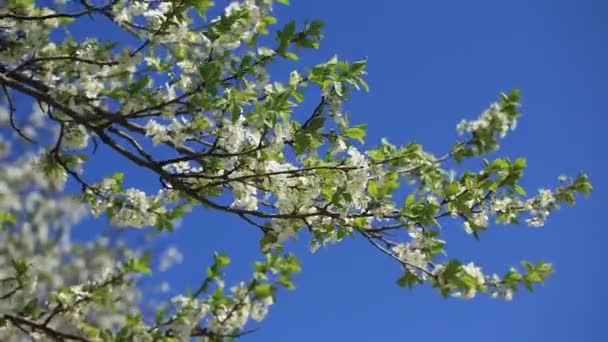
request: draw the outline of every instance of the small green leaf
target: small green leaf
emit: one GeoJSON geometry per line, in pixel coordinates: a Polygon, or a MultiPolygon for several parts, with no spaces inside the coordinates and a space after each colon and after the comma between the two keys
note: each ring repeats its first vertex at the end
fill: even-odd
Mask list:
{"type": "Polygon", "coordinates": [[[378,182],[372,180],[368,182],[368,191],[371,196],[375,199],[379,199],[380,195],[380,193],[378,187],[378,182]]]}
{"type": "Polygon", "coordinates": [[[255,286],[254,291],[257,296],[261,298],[271,297],[276,289],[272,284],[265,283],[267,284],[260,284],[255,286]]]}
{"type": "Polygon", "coordinates": [[[315,132],[322,128],[324,124],[326,118],[318,116],[309,121],[305,128],[307,132],[308,131],[311,132],[315,132]]]}
{"type": "Polygon", "coordinates": [[[457,194],[459,191],[459,187],[460,189],[458,182],[454,181],[452,182],[450,182],[445,191],[446,191],[445,195],[448,197],[450,197],[457,194]]]}
{"type": "Polygon", "coordinates": [[[14,215],[10,213],[6,212],[0,212],[0,227],[3,227],[5,223],[6,224],[14,224],[16,223],[16,219],[14,215]]]}
{"type": "Polygon", "coordinates": [[[295,137],[295,141],[294,148],[295,152],[299,155],[311,147],[312,143],[312,137],[310,134],[303,132],[299,132],[295,137]]]}
{"type": "Polygon", "coordinates": [[[522,157],[516,159],[513,165],[517,169],[522,169],[526,168],[527,164],[527,162],[526,158],[522,157]]]}
{"type": "Polygon", "coordinates": [[[22,276],[26,273],[29,267],[24,259],[12,259],[11,261],[12,265],[15,270],[17,277],[21,277],[22,276]]]}
{"type": "Polygon", "coordinates": [[[404,204],[404,209],[408,209],[414,204],[415,200],[415,195],[416,194],[412,193],[407,196],[405,201],[404,204]]]}
{"type": "Polygon", "coordinates": [[[344,135],[350,138],[358,140],[360,143],[364,143],[363,137],[364,138],[366,134],[366,133],[365,129],[366,125],[360,125],[356,126],[350,127],[344,130],[344,135]]]}
{"type": "Polygon", "coordinates": [[[224,267],[230,264],[231,261],[229,257],[224,253],[216,253],[215,256],[215,260],[216,264],[220,267],[224,267]]]}
{"type": "Polygon", "coordinates": [[[31,316],[35,315],[38,311],[38,298],[34,297],[25,305],[20,309],[20,315],[23,316],[31,316]]]}
{"type": "Polygon", "coordinates": [[[201,17],[205,17],[206,13],[206,10],[210,7],[214,5],[214,2],[209,0],[192,0],[191,3],[196,9],[198,13],[201,17]]]}
{"type": "Polygon", "coordinates": [[[260,240],[259,245],[260,243],[260,248],[265,251],[269,249],[268,245],[269,246],[270,246],[276,242],[277,242],[277,238],[276,235],[270,233],[266,233],[260,240]]]}
{"type": "Polygon", "coordinates": [[[150,260],[152,256],[151,253],[145,253],[141,258],[137,259],[132,259],[132,263],[131,267],[132,271],[140,273],[149,274],[153,273],[149,265],[150,260]]]}
{"type": "Polygon", "coordinates": [[[397,279],[397,285],[400,287],[408,287],[408,289],[412,290],[415,285],[421,283],[422,283],[421,279],[413,273],[408,271],[404,273],[401,277],[397,279]]]}
{"type": "Polygon", "coordinates": [[[286,51],[286,52],[283,53],[283,56],[289,59],[294,60],[298,60],[299,58],[295,53],[286,51]]]}
{"type": "Polygon", "coordinates": [[[134,93],[138,92],[144,88],[149,84],[150,80],[150,76],[146,75],[145,75],[140,78],[140,79],[133,83],[129,86],[130,93],[134,93]]]}

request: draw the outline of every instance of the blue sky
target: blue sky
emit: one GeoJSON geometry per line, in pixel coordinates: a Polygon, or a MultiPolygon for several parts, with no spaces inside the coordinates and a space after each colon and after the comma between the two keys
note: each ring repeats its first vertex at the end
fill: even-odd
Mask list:
{"type": "MultiPolygon", "coordinates": [[[[394,285],[400,268],[363,241],[353,239],[310,255],[303,240],[291,246],[303,262],[303,272],[296,277],[297,291],[279,293],[279,300],[259,330],[242,341],[448,341],[608,341],[608,326],[603,324],[608,296],[605,288],[604,261],[608,259],[608,237],[600,205],[606,198],[608,160],[599,140],[607,121],[603,101],[608,89],[607,2],[599,0],[541,1],[390,1],[293,0],[291,6],[277,6],[278,21],[321,19],[326,22],[325,37],[320,51],[303,53],[302,66],[328,59],[335,53],[352,61],[368,56],[370,93],[357,93],[347,106],[355,122],[368,123],[370,145],[385,137],[399,144],[415,139],[437,155],[447,151],[456,138],[455,125],[463,118],[474,118],[503,91],[520,88],[523,94],[523,115],[518,129],[510,134],[496,155],[527,156],[529,167],[523,182],[530,189],[555,185],[558,174],[576,175],[582,169],[589,174],[595,190],[590,198],[580,200],[577,206],[553,213],[544,229],[500,225],[482,236],[480,243],[465,235],[458,222],[445,226],[450,256],[479,262],[484,270],[501,272],[522,259],[553,261],[557,273],[534,294],[520,293],[509,303],[483,297],[470,301],[443,298],[433,290],[423,287],[410,292],[394,285]]],[[[194,287],[201,278],[214,250],[225,251],[233,257],[229,280],[248,275],[252,259],[258,256],[256,230],[232,217],[198,208],[169,239],[184,251],[185,262],[163,275],[178,291],[187,283],[194,287]]],[[[107,169],[115,168],[116,154],[102,157],[107,169]]],[[[131,167],[126,181],[144,177],[143,172],[131,167]]],[[[216,0],[221,5],[228,1],[216,0]]]]}

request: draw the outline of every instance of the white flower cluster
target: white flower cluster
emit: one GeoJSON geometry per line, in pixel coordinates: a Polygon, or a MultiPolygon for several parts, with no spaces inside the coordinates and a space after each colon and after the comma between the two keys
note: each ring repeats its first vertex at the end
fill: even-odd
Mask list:
{"type": "MultiPolygon", "coordinates": [[[[176,311],[171,320],[170,331],[180,340],[189,340],[192,328],[199,325],[202,320],[207,320],[207,329],[214,333],[221,335],[228,335],[238,331],[241,331],[250,320],[260,321],[264,319],[268,312],[268,308],[274,303],[272,297],[258,298],[248,289],[245,283],[241,283],[231,288],[231,303],[218,305],[207,299],[195,298],[188,296],[179,295],[173,298],[172,302],[176,307],[176,311]]],[[[223,288],[223,282],[218,281],[218,287],[223,288]]]]}
{"type": "Polygon", "coordinates": [[[347,165],[357,167],[358,169],[348,172],[347,177],[344,181],[347,193],[351,194],[352,202],[352,206],[358,209],[362,209],[366,208],[369,202],[369,197],[366,191],[368,181],[369,181],[371,172],[368,158],[358,151],[355,147],[352,146],[348,148],[347,153],[349,157],[347,160],[347,165]]]}
{"type": "MultiPolygon", "coordinates": [[[[0,48],[0,63],[14,63],[22,58],[42,49],[49,43],[49,33],[55,29],[59,24],[57,18],[50,18],[46,20],[22,21],[15,21],[5,17],[0,18],[1,38],[0,43],[4,46],[10,46],[10,48],[0,48]]],[[[51,15],[55,13],[52,9],[45,8],[24,7],[21,11],[21,15],[51,15]]]]}
{"type": "MultiPolygon", "coordinates": [[[[17,219],[8,229],[0,229],[0,240],[5,242],[0,247],[0,277],[4,279],[15,276],[14,260],[23,260],[27,266],[26,277],[21,279],[22,286],[12,295],[0,301],[0,312],[14,314],[20,310],[34,297],[41,302],[50,301],[49,294],[61,287],[71,284],[80,284],[72,287],[70,291],[62,292],[56,299],[68,302],[67,295],[71,293],[73,300],[87,295],[82,285],[89,281],[102,278],[108,269],[113,269],[120,259],[131,253],[126,247],[113,246],[107,239],[102,238],[84,243],[71,241],[71,229],[87,212],[84,207],[69,196],[60,196],[52,191],[53,187],[50,180],[36,169],[31,167],[30,159],[27,155],[15,160],[0,160],[0,213],[12,213],[17,219]]],[[[70,332],[80,322],[87,321],[103,329],[116,329],[118,323],[124,321],[124,313],[140,300],[139,291],[133,288],[115,288],[113,295],[122,300],[115,302],[115,310],[107,310],[96,305],[85,305],[67,315],[59,315],[48,325],[52,328],[66,328],[70,332]]],[[[0,329],[0,341],[24,341],[21,331],[14,326],[6,325],[0,329]]],[[[16,288],[17,283],[9,281],[1,281],[0,295],[6,295],[16,288]]]]}
{"type": "Polygon", "coordinates": [[[158,199],[163,196],[162,192],[157,196],[147,196],[146,193],[138,189],[131,188],[126,190],[124,200],[112,219],[112,223],[119,227],[140,227],[138,228],[153,226],[156,222],[158,215],[164,213],[166,209],[163,207],[154,208],[155,204],[158,203],[158,199]]]}
{"type": "Polygon", "coordinates": [[[172,118],[170,125],[163,125],[152,119],[148,121],[145,127],[147,136],[151,137],[154,144],[156,145],[163,142],[169,142],[175,146],[180,146],[184,144],[186,140],[192,136],[189,132],[191,122],[181,117],[180,119],[172,118]]]}
{"type": "Polygon", "coordinates": [[[471,286],[467,292],[461,292],[459,291],[452,294],[456,297],[467,299],[475,298],[477,291],[477,287],[485,285],[485,277],[480,267],[477,266],[471,262],[461,267],[466,274],[474,279],[478,286],[471,286]]]}
{"type": "Polygon", "coordinates": [[[483,229],[487,227],[489,223],[489,218],[488,214],[484,211],[476,213],[475,213],[470,216],[468,221],[463,222],[464,230],[469,234],[473,234],[474,230],[471,226],[472,223],[474,227],[483,229]]]}
{"type": "Polygon", "coordinates": [[[144,192],[135,188],[131,188],[122,190],[120,183],[113,177],[109,177],[93,187],[94,190],[88,189],[85,192],[90,209],[93,215],[97,216],[109,211],[113,212],[109,216],[111,223],[118,227],[124,227],[141,228],[155,225],[159,217],[167,212],[166,206],[177,201],[176,193],[172,190],[168,189],[160,189],[156,195],[149,196],[144,192]]]}
{"type": "Polygon", "coordinates": [[[546,189],[539,189],[539,195],[535,198],[530,199],[526,203],[527,208],[530,208],[530,218],[526,219],[527,224],[532,227],[540,227],[544,226],[546,220],[550,212],[550,207],[556,202],[555,198],[553,194],[550,190],[546,189]]]}
{"type": "MultiPolygon", "coordinates": [[[[0,296],[6,296],[0,303],[0,313],[15,315],[33,300],[44,306],[43,310],[55,309],[58,305],[70,309],[56,315],[48,324],[48,328],[80,336],[91,327],[99,329],[118,330],[125,326],[127,314],[135,309],[142,298],[140,290],[136,287],[107,283],[107,292],[94,292],[93,288],[111,280],[119,263],[142,254],[141,250],[132,249],[119,240],[102,237],[93,240],[75,241],[71,237],[73,228],[86,214],[86,208],[70,196],[64,196],[54,191],[53,181],[31,166],[32,155],[13,156],[14,151],[9,150],[6,155],[0,158],[0,214],[9,213],[15,217],[15,221],[0,229],[0,240],[5,242],[0,247],[0,296]],[[12,280],[16,273],[15,262],[22,260],[27,272],[18,281],[12,280]],[[113,303],[111,307],[104,306],[102,301],[88,299],[99,295],[105,293],[107,302],[113,303]]],[[[10,324],[0,327],[0,340],[14,342],[25,340],[22,330],[10,324]]],[[[168,248],[159,259],[158,269],[165,270],[183,258],[176,248],[168,248]]],[[[143,210],[150,205],[145,195],[133,189],[128,189],[124,201],[143,210]]],[[[108,189],[118,184],[116,179],[108,178],[101,184],[108,189]]],[[[163,193],[155,197],[170,200],[171,194],[163,193]]],[[[148,334],[145,329],[138,334],[144,342],[148,334]]],[[[39,334],[42,341],[49,336],[39,334]]],[[[129,279],[136,280],[132,274],[129,279]]],[[[28,150],[16,150],[20,153],[28,150]]]]}
{"type": "Polygon", "coordinates": [[[406,267],[408,270],[417,274],[424,279],[425,279],[427,275],[426,272],[420,272],[423,270],[427,270],[430,260],[431,261],[429,256],[425,251],[428,247],[428,243],[421,229],[415,229],[410,231],[408,235],[412,239],[407,243],[402,243],[393,247],[393,251],[400,260],[406,263],[406,267]]]}
{"type": "Polygon", "coordinates": [[[199,166],[197,167],[193,167],[189,161],[181,161],[174,163],[168,164],[163,167],[164,170],[174,174],[194,174],[199,173],[203,171],[203,168],[199,166]]]}
{"type": "Polygon", "coordinates": [[[227,119],[223,121],[218,135],[220,138],[221,145],[230,153],[235,153],[242,150],[244,146],[251,145],[255,146],[260,142],[261,136],[259,130],[250,128],[245,125],[245,117],[241,115],[235,122],[227,119]]]}
{"type": "Polygon", "coordinates": [[[83,125],[68,123],[64,124],[64,128],[62,140],[62,146],[66,148],[77,149],[84,149],[88,145],[89,135],[83,125]]]}
{"type": "Polygon", "coordinates": [[[501,107],[498,103],[494,103],[485,111],[484,111],[478,119],[473,121],[463,120],[457,125],[457,130],[460,134],[464,134],[466,132],[473,133],[479,131],[486,131],[497,132],[502,137],[506,136],[507,132],[516,128],[517,122],[516,118],[513,118],[503,111],[501,107]]]}
{"type": "MultiPolygon", "coordinates": [[[[234,16],[240,16],[240,13],[246,13],[244,18],[235,21],[232,25],[229,33],[223,35],[213,43],[213,50],[220,54],[225,49],[231,50],[239,47],[242,42],[248,43],[254,38],[260,28],[262,8],[260,8],[255,0],[233,1],[225,8],[225,15],[229,17],[234,16]]],[[[220,20],[219,18],[210,21],[214,23],[220,20]]]]}
{"type": "Polygon", "coordinates": [[[257,321],[263,320],[267,314],[269,306],[273,304],[272,297],[267,297],[260,299],[255,298],[251,291],[247,288],[245,283],[241,283],[231,288],[232,296],[235,303],[231,305],[216,307],[214,311],[214,315],[208,322],[208,328],[214,332],[221,334],[229,333],[233,331],[239,331],[247,324],[250,319],[257,321]]]}
{"type": "Polygon", "coordinates": [[[235,199],[230,206],[235,207],[241,207],[247,210],[256,210],[258,207],[258,196],[257,198],[258,191],[255,186],[239,183],[235,183],[231,185],[235,199]]]}
{"type": "MultiPolygon", "coordinates": [[[[89,39],[82,44],[77,46],[76,55],[79,60],[74,60],[69,69],[63,64],[50,62],[46,66],[48,67],[47,82],[53,89],[53,93],[74,95],[82,95],[90,100],[92,104],[99,104],[104,90],[110,88],[119,87],[125,83],[111,76],[124,73],[131,74],[135,72],[135,65],[141,60],[136,56],[131,56],[128,49],[124,48],[118,54],[114,55],[95,39],[89,39]],[[76,70],[80,76],[72,82],[66,82],[66,79],[72,79],[69,75],[76,70]]],[[[67,45],[56,46],[53,42],[44,48],[45,55],[51,56],[68,54],[69,50],[74,48],[67,45]]],[[[70,108],[83,113],[83,107],[70,102],[70,108]]],[[[70,101],[74,101],[73,97],[70,97],[70,101]]]]}
{"type": "MultiPolygon", "coordinates": [[[[490,277],[488,277],[488,281],[494,288],[490,292],[490,296],[493,298],[502,298],[507,301],[511,301],[513,298],[514,292],[512,288],[501,286],[502,280],[497,274],[494,274],[490,277]]],[[[517,271],[513,268],[510,268],[512,272],[517,271]]]]}
{"type": "Polygon", "coordinates": [[[400,244],[392,248],[394,252],[398,258],[406,263],[408,268],[413,271],[418,271],[418,268],[426,269],[428,262],[428,256],[419,249],[414,249],[408,244],[400,244]]]}
{"type": "Polygon", "coordinates": [[[159,265],[159,271],[165,271],[172,267],[175,264],[183,262],[183,256],[181,252],[177,248],[172,246],[165,250],[161,258],[159,265]]]}
{"type": "MultiPolygon", "coordinates": [[[[273,176],[273,179],[271,191],[276,198],[276,202],[274,204],[281,213],[308,212],[314,210],[315,200],[320,194],[320,189],[317,178],[312,176],[307,176],[293,177],[286,174],[278,174],[273,176]]],[[[282,172],[296,169],[295,166],[289,163],[283,163],[272,161],[267,163],[266,167],[267,173],[282,173],[282,172]]]]}

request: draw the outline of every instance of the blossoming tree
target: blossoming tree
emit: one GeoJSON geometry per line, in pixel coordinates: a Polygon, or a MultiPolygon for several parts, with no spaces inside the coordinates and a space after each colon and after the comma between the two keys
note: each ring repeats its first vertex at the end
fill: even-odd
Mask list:
{"type": "MultiPolygon", "coordinates": [[[[471,298],[480,293],[509,300],[520,287],[530,289],[552,272],[550,263],[526,261],[501,273],[486,273],[473,262],[459,260],[448,253],[440,226],[457,222],[464,232],[479,240],[491,222],[542,227],[548,215],[562,203],[573,205],[576,193],[588,194],[592,189],[585,174],[559,177],[558,187],[529,196],[519,183],[526,167],[526,158],[486,160],[483,156],[498,149],[500,141],[518,121],[519,91],[505,93],[476,119],[462,121],[457,127],[461,137],[441,155],[430,153],[414,142],[399,147],[385,139],[375,146],[364,145],[365,125],[351,125],[342,105],[354,90],[365,89],[366,60],[351,62],[333,58],[324,63],[283,75],[269,72],[273,64],[296,60],[301,49],[318,49],[323,25],[319,20],[278,25],[272,14],[273,0],[234,1],[221,10],[207,0],[89,0],[57,1],[11,0],[0,2],[1,163],[0,168],[0,334],[2,340],[146,341],[231,340],[249,332],[253,321],[262,321],[280,288],[294,289],[292,275],[301,269],[295,256],[286,251],[282,244],[297,235],[307,237],[312,251],[352,236],[367,240],[371,248],[385,254],[401,272],[396,285],[410,288],[427,282],[444,296],[471,298]],[[259,247],[266,257],[254,263],[252,277],[233,286],[224,285],[223,269],[230,261],[228,256],[217,252],[198,288],[158,306],[155,315],[142,308],[138,275],[168,265],[166,259],[153,264],[145,245],[127,245],[104,235],[90,241],[71,241],[70,229],[86,211],[109,218],[113,230],[135,228],[153,231],[172,231],[174,222],[194,209],[231,213],[260,231],[259,247]],[[123,180],[133,175],[118,173],[96,179],[87,173],[87,164],[95,158],[98,145],[113,152],[114,158],[130,163],[159,179],[155,191],[123,187],[123,180]],[[76,32],[94,24],[119,33],[105,36],[103,30],[76,32]],[[306,97],[315,104],[309,114],[298,108],[306,97]],[[79,185],[76,196],[64,189],[66,182],[79,185]],[[448,168],[467,159],[471,169],[448,168]]],[[[176,253],[167,253],[169,259],[177,259],[176,253]]]]}

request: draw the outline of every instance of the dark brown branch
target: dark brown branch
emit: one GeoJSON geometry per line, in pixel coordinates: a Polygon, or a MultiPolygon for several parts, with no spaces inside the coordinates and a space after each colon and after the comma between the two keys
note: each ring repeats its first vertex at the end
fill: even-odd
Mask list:
{"type": "Polygon", "coordinates": [[[10,124],[13,130],[22,138],[30,143],[36,143],[35,141],[23,133],[21,129],[17,127],[14,116],[15,116],[16,109],[6,86],[2,84],[2,88],[6,98],[7,98],[7,102],[9,106],[9,116],[10,124]]]}
{"type": "Polygon", "coordinates": [[[65,333],[51,328],[43,324],[41,324],[26,318],[14,315],[8,314],[4,314],[2,317],[9,321],[17,326],[24,325],[28,327],[33,331],[38,331],[44,333],[55,340],[62,341],[74,341],[89,342],[93,342],[92,340],[76,335],[65,333]]]}

